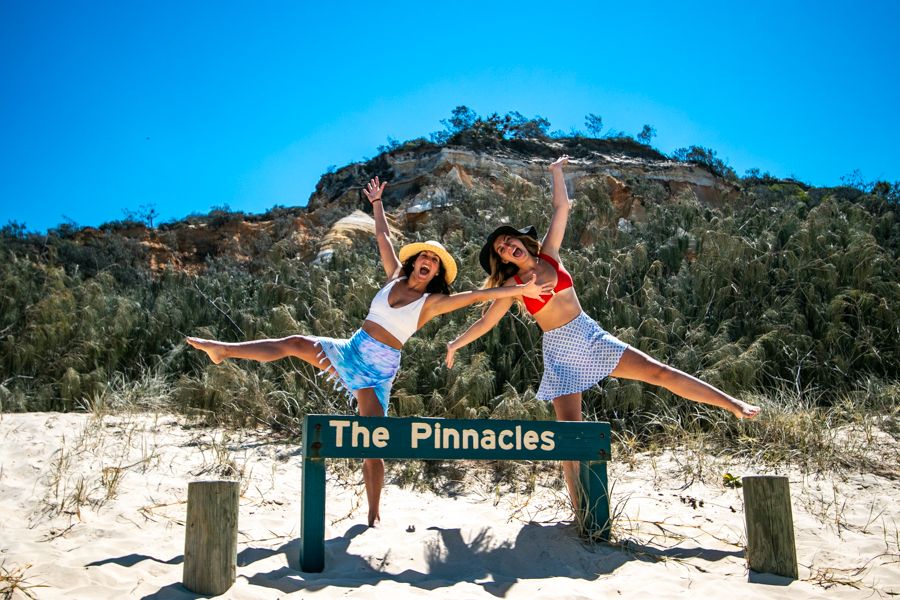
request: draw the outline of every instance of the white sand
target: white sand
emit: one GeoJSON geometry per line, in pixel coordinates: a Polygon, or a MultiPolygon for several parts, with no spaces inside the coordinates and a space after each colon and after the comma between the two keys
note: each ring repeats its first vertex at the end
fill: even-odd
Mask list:
{"type": "MultiPolygon", "coordinates": [[[[437,494],[388,484],[382,500],[383,524],[375,529],[364,528],[366,510],[358,468],[336,465],[329,470],[325,572],[304,574],[297,565],[300,507],[300,456],[296,448],[262,432],[238,433],[184,426],[184,419],[168,416],[116,416],[98,421],[84,414],[0,414],[0,562],[6,572],[21,572],[36,598],[196,598],[181,585],[187,482],[233,470],[242,474],[237,581],[222,598],[404,598],[426,594],[441,598],[729,598],[867,598],[900,594],[900,572],[898,480],[871,474],[814,477],[789,471],[800,569],[799,581],[748,572],[745,561],[742,492],[721,486],[721,472],[748,474],[751,468],[684,452],[640,457],[633,465],[611,462],[612,505],[619,516],[613,529],[619,544],[590,546],[580,541],[569,523],[558,475],[543,469],[535,492],[525,494],[525,475],[519,490],[495,489],[488,472],[468,466],[466,490],[437,494]],[[704,464],[703,481],[695,477],[697,464],[704,464]]],[[[387,477],[401,473],[396,466],[387,477]]]]}

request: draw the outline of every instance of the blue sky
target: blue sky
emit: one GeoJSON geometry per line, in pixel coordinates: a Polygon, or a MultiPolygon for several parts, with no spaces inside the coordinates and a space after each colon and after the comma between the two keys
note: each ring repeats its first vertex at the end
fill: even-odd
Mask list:
{"type": "Polygon", "coordinates": [[[864,2],[852,9],[847,2],[496,2],[265,2],[72,1],[2,0],[0,8],[0,225],[12,219],[40,231],[69,219],[83,226],[121,219],[124,211],[154,204],[164,221],[222,206],[258,214],[275,205],[304,205],[324,170],[373,156],[389,136],[402,141],[438,130],[455,106],[465,104],[481,114],[513,112],[550,119],[553,129],[583,128],[585,114],[601,114],[607,127],[634,134],[647,122],[659,132],[653,144],[665,152],[693,144],[712,148],[741,174],[752,167],[819,185],[832,185],[857,168],[866,180],[900,180],[896,146],[900,133],[899,2],[864,2]]]}

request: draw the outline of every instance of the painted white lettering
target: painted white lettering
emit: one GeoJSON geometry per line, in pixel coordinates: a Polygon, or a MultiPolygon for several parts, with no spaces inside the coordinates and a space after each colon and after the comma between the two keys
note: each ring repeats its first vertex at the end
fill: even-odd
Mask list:
{"type": "Polygon", "coordinates": [[[335,446],[339,448],[343,446],[343,429],[351,423],[347,420],[341,420],[333,419],[329,421],[329,426],[334,427],[336,431],[335,432],[335,446]]]}
{"type": "Polygon", "coordinates": [[[542,444],[540,449],[546,451],[552,451],[555,447],[554,432],[550,431],[543,431],[541,435],[542,444]]]}
{"type": "Polygon", "coordinates": [[[386,447],[389,440],[389,430],[384,427],[377,427],[372,433],[372,441],[373,445],[379,448],[383,448],[386,447]]]}
{"type": "Polygon", "coordinates": [[[453,428],[449,428],[445,427],[443,430],[443,447],[447,448],[460,449],[460,435],[459,431],[453,428]]]}
{"type": "Polygon", "coordinates": [[[505,450],[509,450],[513,449],[513,444],[509,442],[504,442],[504,440],[509,438],[513,436],[513,431],[509,430],[502,430],[499,434],[498,438],[498,442],[501,449],[505,450]]]}
{"type": "Polygon", "coordinates": [[[412,423],[411,432],[411,447],[414,449],[418,448],[419,441],[427,439],[432,434],[432,428],[430,424],[426,423],[412,423]]]}
{"type": "Polygon", "coordinates": [[[520,450],[522,447],[522,429],[520,425],[515,426],[516,438],[515,445],[517,450],[520,450]]]}
{"type": "Polygon", "coordinates": [[[351,443],[352,447],[357,447],[361,446],[364,448],[368,448],[370,444],[370,433],[367,427],[361,425],[357,422],[353,422],[351,433],[351,443]]]}
{"type": "Polygon", "coordinates": [[[463,449],[469,449],[470,447],[473,449],[479,449],[479,438],[478,431],[473,429],[464,429],[462,432],[462,445],[463,449]],[[471,439],[471,446],[468,444],[471,439]]]}
{"type": "Polygon", "coordinates": [[[530,450],[537,450],[537,442],[539,438],[538,433],[532,430],[524,432],[523,441],[523,445],[525,449],[530,450]]]}
{"type": "Polygon", "coordinates": [[[434,449],[441,449],[441,423],[436,423],[434,427],[434,449]]]}
{"type": "Polygon", "coordinates": [[[482,436],[481,443],[482,449],[487,449],[491,450],[496,449],[496,443],[495,432],[491,430],[484,430],[482,436]]]}

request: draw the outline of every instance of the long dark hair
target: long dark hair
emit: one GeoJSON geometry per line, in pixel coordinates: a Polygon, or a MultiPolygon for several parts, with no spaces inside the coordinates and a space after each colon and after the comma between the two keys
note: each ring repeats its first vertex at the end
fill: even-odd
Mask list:
{"type": "MultiPolygon", "coordinates": [[[[517,274],[519,270],[517,266],[511,263],[504,263],[496,252],[492,248],[489,255],[489,259],[491,268],[491,272],[482,287],[487,288],[498,287],[517,274]]],[[[516,236],[511,236],[520,240],[527,251],[535,257],[541,252],[541,243],[536,239],[526,235],[520,235],[516,236]]]]}
{"type": "MultiPolygon", "coordinates": [[[[448,295],[450,294],[450,288],[446,281],[445,275],[446,271],[443,262],[439,260],[439,269],[437,274],[429,283],[426,288],[426,293],[438,293],[448,295]]],[[[412,272],[415,261],[421,252],[411,255],[403,264],[402,269],[404,274],[408,279],[412,272]]]]}
{"type": "MultiPolygon", "coordinates": [[[[497,287],[501,286],[508,280],[517,274],[519,270],[517,266],[511,263],[504,263],[496,252],[491,248],[489,259],[491,272],[482,285],[482,289],[497,287]]],[[[527,235],[512,236],[519,239],[527,251],[535,257],[541,252],[541,243],[536,239],[527,235]]],[[[515,303],[519,308],[521,314],[531,316],[527,309],[521,296],[516,297],[515,303]]]]}

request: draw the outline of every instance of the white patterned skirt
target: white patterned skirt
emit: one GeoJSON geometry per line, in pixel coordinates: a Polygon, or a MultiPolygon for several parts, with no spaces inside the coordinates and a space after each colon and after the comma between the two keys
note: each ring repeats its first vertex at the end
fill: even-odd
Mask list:
{"type": "Polygon", "coordinates": [[[559,396],[581,392],[588,389],[607,376],[615,369],[628,345],[607,332],[583,312],[574,319],[561,327],[544,332],[542,340],[544,365],[544,373],[537,395],[539,400],[550,401],[559,396]]]}

